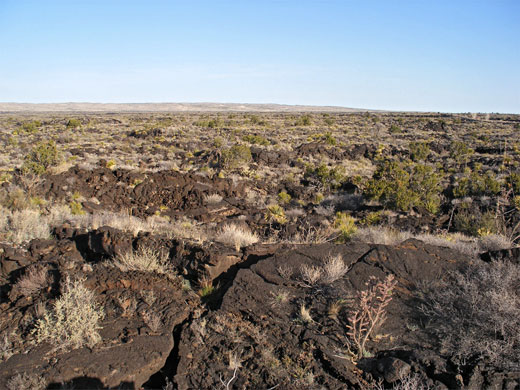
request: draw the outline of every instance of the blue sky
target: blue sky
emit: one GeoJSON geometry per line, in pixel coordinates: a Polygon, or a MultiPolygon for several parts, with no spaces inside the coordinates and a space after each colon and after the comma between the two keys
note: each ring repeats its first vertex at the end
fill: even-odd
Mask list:
{"type": "Polygon", "coordinates": [[[218,1],[46,0],[0,0],[0,102],[209,102],[270,103],[328,105],[379,109],[458,112],[520,112],[520,0],[356,1],[314,0],[241,1],[223,0],[218,1]]]}

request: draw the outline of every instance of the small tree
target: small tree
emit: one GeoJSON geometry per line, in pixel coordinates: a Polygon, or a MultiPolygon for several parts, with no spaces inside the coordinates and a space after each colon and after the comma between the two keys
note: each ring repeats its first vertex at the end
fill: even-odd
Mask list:
{"type": "Polygon", "coordinates": [[[60,158],[60,154],[53,139],[48,141],[43,141],[39,143],[32,149],[30,153],[25,156],[23,164],[21,168],[24,174],[31,173],[38,175],[45,173],[49,167],[58,165],[60,158]]]}

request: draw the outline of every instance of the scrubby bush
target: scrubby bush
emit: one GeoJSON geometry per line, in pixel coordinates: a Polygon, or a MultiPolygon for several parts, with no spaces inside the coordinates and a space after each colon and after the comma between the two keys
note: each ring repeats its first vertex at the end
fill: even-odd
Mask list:
{"type": "Polygon", "coordinates": [[[453,220],[455,229],[460,232],[475,236],[483,236],[498,233],[497,221],[494,214],[490,211],[482,213],[478,209],[472,208],[473,209],[463,208],[455,214],[453,220]]]}
{"type": "Polygon", "coordinates": [[[339,230],[338,241],[343,242],[348,242],[353,236],[356,232],[357,228],[355,224],[355,219],[351,216],[343,212],[337,212],[335,218],[334,223],[334,227],[339,230]]]}
{"type": "Polygon", "coordinates": [[[66,126],[67,126],[68,129],[77,129],[81,127],[81,125],[82,125],[80,120],[76,118],[71,118],[73,119],[69,119],[66,126]]]}
{"type": "Polygon", "coordinates": [[[95,293],[84,286],[81,280],[75,281],[71,281],[68,277],[64,280],[62,288],[63,293],[54,303],[52,310],[46,311],[42,317],[37,322],[34,332],[37,343],[49,342],[54,346],[56,350],[67,350],[79,348],[85,345],[92,347],[99,342],[101,338],[98,332],[100,328],[99,322],[104,318],[104,311],[95,301],[95,293]]]}
{"type": "Polygon", "coordinates": [[[333,146],[337,144],[337,140],[336,139],[332,134],[331,132],[326,132],[325,134],[321,133],[310,135],[308,138],[309,141],[317,141],[324,142],[328,144],[333,146]]]}
{"type": "Polygon", "coordinates": [[[29,241],[36,238],[47,239],[51,236],[51,231],[48,218],[43,217],[40,213],[34,210],[25,209],[12,212],[0,206],[0,233],[4,233],[9,241],[18,244],[29,241]]]}
{"type": "Polygon", "coordinates": [[[390,126],[389,131],[392,134],[397,134],[402,132],[402,129],[398,126],[394,124],[390,126]]]}
{"type": "Polygon", "coordinates": [[[423,161],[427,159],[431,152],[427,142],[412,142],[409,144],[409,148],[410,158],[415,162],[423,161]]]}
{"type": "Polygon", "coordinates": [[[506,180],[506,184],[512,189],[513,189],[514,193],[518,195],[520,194],[520,173],[516,172],[512,172],[507,176],[506,180]]]}
{"type": "Polygon", "coordinates": [[[265,137],[258,135],[246,135],[241,139],[244,139],[242,140],[251,144],[263,145],[264,146],[270,145],[270,142],[265,137]]]}
{"type": "Polygon", "coordinates": [[[222,127],[224,123],[223,122],[221,118],[214,118],[212,119],[200,120],[195,122],[194,125],[196,126],[210,128],[218,128],[222,127]]]}
{"type": "Polygon", "coordinates": [[[48,141],[43,141],[39,143],[32,149],[30,153],[26,155],[22,167],[22,172],[27,173],[32,173],[38,175],[40,175],[46,172],[48,168],[58,165],[60,158],[60,154],[53,139],[48,141]]]}
{"type": "Polygon", "coordinates": [[[304,174],[304,178],[312,182],[314,182],[318,185],[327,189],[335,189],[340,187],[344,183],[346,179],[346,175],[345,170],[343,166],[328,167],[325,163],[322,163],[317,166],[310,164],[306,164],[306,169],[304,174]]]}
{"type": "Polygon", "coordinates": [[[363,193],[370,198],[376,200],[380,200],[385,206],[402,211],[407,211],[416,206],[422,206],[431,213],[438,212],[441,202],[441,185],[442,175],[429,165],[417,164],[413,164],[391,161],[383,161],[378,167],[372,178],[368,182],[363,193]]]}
{"type": "Polygon", "coordinates": [[[278,200],[280,203],[281,204],[288,204],[291,200],[292,198],[290,194],[289,194],[285,191],[281,191],[278,195],[278,200]]]}
{"type": "Polygon", "coordinates": [[[324,123],[328,126],[332,126],[336,123],[335,119],[330,117],[326,117],[324,120],[324,123]]]}
{"type": "Polygon", "coordinates": [[[491,170],[487,171],[486,173],[482,174],[479,168],[471,171],[468,167],[461,178],[459,178],[453,188],[453,197],[460,198],[468,196],[497,195],[501,190],[503,186],[503,182],[497,178],[491,170]]]}
{"type": "Polygon", "coordinates": [[[230,170],[239,168],[250,163],[252,159],[251,151],[249,147],[245,145],[238,145],[238,144],[222,151],[221,156],[221,164],[222,168],[230,170]]]}
{"type": "Polygon", "coordinates": [[[0,205],[12,211],[18,211],[26,209],[30,207],[30,200],[24,191],[20,187],[13,185],[9,185],[6,192],[5,190],[0,191],[0,205]]]}
{"type": "Polygon", "coordinates": [[[78,201],[71,201],[69,205],[72,215],[85,215],[85,211],[83,209],[82,204],[78,201]]]}
{"type": "Polygon", "coordinates": [[[287,218],[285,214],[285,210],[279,205],[276,204],[268,206],[265,215],[265,220],[270,222],[274,221],[279,224],[284,224],[287,222],[287,218]]]}
{"type": "Polygon", "coordinates": [[[465,142],[457,141],[453,141],[450,145],[450,157],[455,160],[459,164],[468,162],[470,157],[474,152],[474,150],[468,147],[465,142]]]}
{"type": "Polygon", "coordinates": [[[309,126],[313,124],[312,116],[308,114],[305,114],[297,119],[295,123],[295,126],[309,126]]]}
{"type": "Polygon", "coordinates": [[[257,125],[262,126],[266,125],[266,124],[265,120],[259,119],[261,118],[257,115],[250,115],[249,120],[252,125],[257,125]]]}
{"type": "Polygon", "coordinates": [[[26,133],[36,133],[42,125],[41,121],[37,120],[33,120],[33,121],[23,123],[21,127],[22,131],[26,133]]]}
{"type": "Polygon", "coordinates": [[[423,287],[424,298],[422,310],[429,320],[428,328],[438,339],[444,350],[462,359],[475,359],[487,361],[499,369],[516,370],[520,369],[520,293],[518,287],[520,279],[520,264],[499,261],[490,263],[478,262],[465,270],[450,274],[446,280],[423,287]]]}

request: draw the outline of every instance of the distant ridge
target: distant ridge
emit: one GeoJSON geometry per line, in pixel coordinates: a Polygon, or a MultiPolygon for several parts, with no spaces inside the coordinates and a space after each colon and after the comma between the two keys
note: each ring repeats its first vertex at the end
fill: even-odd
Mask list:
{"type": "Polygon", "coordinates": [[[212,112],[322,112],[358,112],[373,111],[375,110],[358,109],[335,106],[288,105],[278,104],[251,104],[229,103],[76,103],[72,102],[68,103],[0,103],[0,112],[7,113],[70,112],[95,112],[99,113],[108,112],[212,112]]]}

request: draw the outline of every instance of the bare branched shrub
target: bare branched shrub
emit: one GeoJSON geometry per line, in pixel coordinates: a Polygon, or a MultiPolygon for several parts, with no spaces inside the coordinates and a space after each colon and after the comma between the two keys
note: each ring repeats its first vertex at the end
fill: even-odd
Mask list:
{"type": "Polygon", "coordinates": [[[429,328],[438,338],[443,348],[449,353],[462,358],[476,357],[488,361],[496,367],[507,369],[520,369],[520,265],[501,261],[488,264],[480,263],[473,265],[463,272],[452,273],[447,280],[423,287],[424,299],[423,311],[430,320],[429,328]]]}
{"type": "Polygon", "coordinates": [[[305,287],[311,287],[319,283],[322,277],[323,273],[323,269],[321,266],[317,266],[304,264],[300,268],[301,279],[305,287]]]}
{"type": "Polygon", "coordinates": [[[19,373],[9,379],[7,383],[7,390],[22,390],[20,389],[29,390],[44,390],[47,386],[45,381],[43,377],[35,374],[31,375],[24,372],[23,374],[19,373]]]}
{"type": "Polygon", "coordinates": [[[250,232],[247,228],[241,226],[233,225],[225,225],[222,229],[217,235],[216,239],[217,241],[227,245],[233,245],[238,252],[241,247],[245,247],[255,243],[259,241],[258,235],[250,232]]]}
{"type": "Polygon", "coordinates": [[[332,283],[337,280],[344,276],[349,270],[349,266],[345,264],[341,254],[333,256],[329,256],[326,260],[323,267],[324,273],[321,280],[325,283],[332,283]]]}
{"type": "Polygon", "coordinates": [[[416,374],[410,374],[400,379],[398,383],[393,385],[392,390],[428,390],[432,389],[432,386],[425,382],[425,381],[420,375],[416,374]]]}
{"type": "Polygon", "coordinates": [[[219,379],[223,389],[226,390],[230,390],[233,382],[237,378],[237,374],[238,370],[241,366],[241,364],[237,357],[235,353],[230,353],[229,356],[229,369],[233,369],[233,374],[231,378],[227,380],[223,380],[222,375],[219,375],[219,379]]]}
{"type": "Polygon", "coordinates": [[[172,266],[168,258],[168,254],[164,252],[158,251],[148,247],[141,247],[135,251],[132,250],[115,256],[112,264],[124,272],[133,271],[154,272],[162,274],[167,274],[172,272],[173,270],[172,266]]]}
{"type": "Polygon", "coordinates": [[[286,265],[280,265],[277,269],[278,274],[285,280],[290,280],[293,274],[293,272],[292,268],[286,265]]]}
{"type": "MultiPolygon", "coordinates": [[[[416,374],[410,374],[403,377],[392,386],[392,390],[430,390],[434,388],[424,380],[420,375],[416,374]]],[[[381,379],[379,382],[375,383],[371,389],[374,390],[386,390],[381,379]]]]}
{"type": "Polygon", "coordinates": [[[48,267],[35,265],[36,266],[29,267],[26,273],[20,277],[15,286],[24,296],[31,296],[36,294],[40,291],[48,286],[51,282],[51,278],[48,274],[48,267]]]}
{"type": "Polygon", "coordinates": [[[85,345],[91,347],[98,343],[101,339],[98,330],[100,327],[99,322],[104,316],[104,311],[95,301],[95,293],[84,286],[81,280],[71,281],[67,276],[62,287],[63,293],[55,302],[51,311],[46,311],[41,318],[37,321],[36,326],[34,331],[37,343],[49,342],[54,345],[56,350],[66,350],[79,348],[85,345]]]}
{"type": "Polygon", "coordinates": [[[349,347],[353,346],[355,349],[355,355],[358,359],[366,353],[366,344],[369,339],[379,327],[383,324],[386,319],[386,306],[390,303],[392,291],[396,284],[393,275],[388,275],[384,281],[379,281],[373,276],[367,283],[367,289],[358,293],[358,303],[356,307],[350,310],[348,319],[347,332],[349,347]]]}

